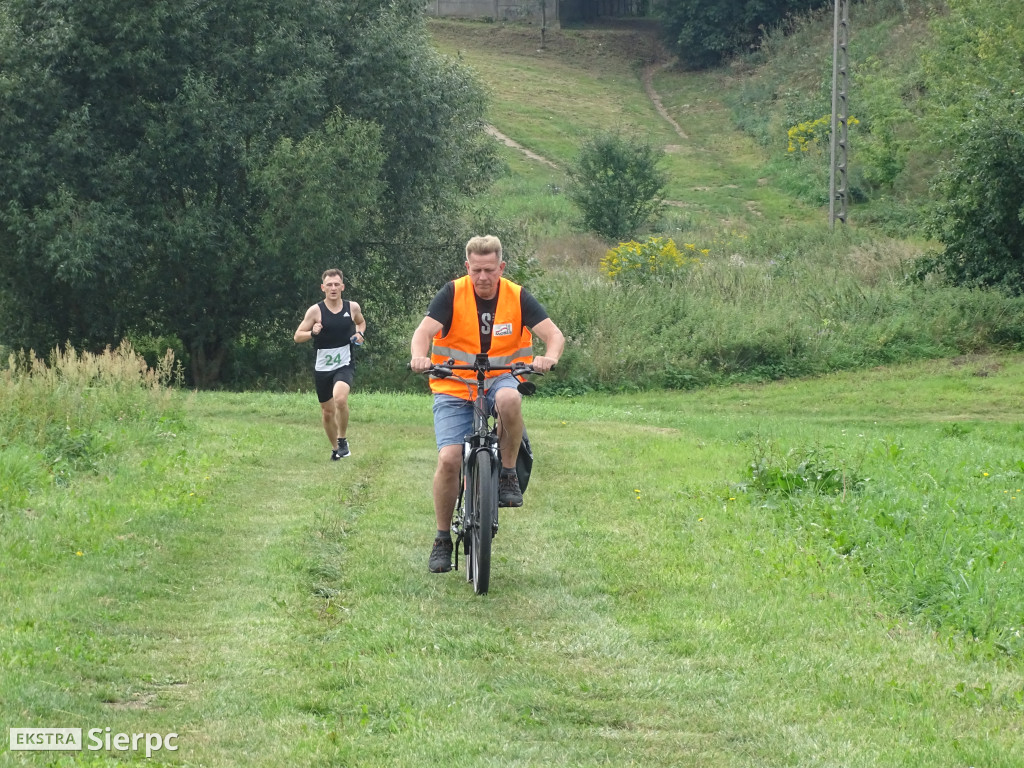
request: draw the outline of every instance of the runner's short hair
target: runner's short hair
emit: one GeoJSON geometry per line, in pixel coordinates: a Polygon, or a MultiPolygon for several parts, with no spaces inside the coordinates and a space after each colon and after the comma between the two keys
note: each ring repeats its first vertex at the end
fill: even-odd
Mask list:
{"type": "Polygon", "coordinates": [[[323,284],[329,276],[336,276],[340,278],[343,284],[344,280],[343,274],[341,270],[336,268],[329,268],[323,272],[322,279],[323,284]]]}

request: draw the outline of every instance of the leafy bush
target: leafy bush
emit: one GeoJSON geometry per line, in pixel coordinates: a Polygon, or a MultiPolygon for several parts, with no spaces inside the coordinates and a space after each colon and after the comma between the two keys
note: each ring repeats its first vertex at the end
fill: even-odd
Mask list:
{"type": "Polygon", "coordinates": [[[645,141],[616,133],[607,132],[594,135],[584,142],[578,155],[568,169],[570,184],[566,193],[582,213],[581,225],[586,229],[611,240],[617,240],[634,235],[641,227],[661,212],[664,206],[661,195],[668,181],[667,173],[661,169],[661,152],[645,141]]]}
{"type": "Polygon", "coordinates": [[[931,105],[930,132],[945,161],[934,187],[940,200],[928,222],[930,233],[945,245],[942,254],[929,266],[957,285],[1000,288],[1012,295],[1024,295],[1024,208],[1021,203],[1024,186],[1024,136],[1020,128],[1024,112],[1024,98],[1020,84],[1020,63],[1024,56],[1024,6],[1017,0],[948,0],[949,14],[932,22],[936,43],[924,58],[927,86],[931,105]]]}
{"type": "MultiPolygon", "coordinates": [[[[794,154],[799,148],[800,154],[823,148],[829,144],[831,137],[831,115],[825,115],[815,120],[801,122],[789,128],[787,134],[788,142],[787,151],[794,154]]],[[[848,126],[859,125],[859,120],[851,115],[846,122],[848,126]]]]}
{"type": "Polygon", "coordinates": [[[976,104],[951,137],[952,155],[940,174],[936,187],[942,199],[929,222],[931,233],[943,243],[944,251],[933,263],[952,283],[960,285],[999,288],[1012,295],[1024,295],[1024,205],[1021,200],[1024,189],[1024,134],[1020,127],[1024,119],[1024,96],[1018,93],[996,93],[985,91],[978,95],[976,104]]]}

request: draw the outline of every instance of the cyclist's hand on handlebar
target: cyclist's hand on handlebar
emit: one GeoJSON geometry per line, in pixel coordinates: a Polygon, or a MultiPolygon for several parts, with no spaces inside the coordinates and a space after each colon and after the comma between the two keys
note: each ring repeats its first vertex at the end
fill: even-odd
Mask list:
{"type": "Polygon", "coordinates": [[[410,361],[409,366],[411,370],[417,373],[423,373],[428,371],[432,366],[431,359],[428,357],[413,357],[410,361]]]}
{"type": "Polygon", "coordinates": [[[557,360],[553,358],[542,356],[537,356],[533,358],[532,367],[535,371],[542,373],[549,371],[553,368],[557,362],[557,360]]]}

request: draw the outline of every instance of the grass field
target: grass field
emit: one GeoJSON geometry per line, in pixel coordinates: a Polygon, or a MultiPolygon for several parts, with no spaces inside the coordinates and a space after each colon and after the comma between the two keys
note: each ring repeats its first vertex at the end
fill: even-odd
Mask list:
{"type": "Polygon", "coordinates": [[[431,575],[425,570],[433,529],[429,488],[434,456],[427,395],[356,394],[352,401],[351,459],[331,464],[312,394],[176,394],[137,398],[92,387],[90,398],[115,407],[60,415],[70,437],[60,453],[26,437],[0,443],[0,572],[0,719],[10,727],[78,727],[116,733],[179,733],[176,752],[84,751],[79,755],[0,751],[0,765],[95,766],[134,761],[185,766],[424,766],[453,761],[463,765],[940,766],[1017,767],[1024,759],[1024,676],[1020,666],[1024,557],[1014,524],[1024,503],[1023,357],[982,357],[765,385],[627,396],[536,397],[525,406],[538,461],[523,509],[502,513],[489,596],[475,598],[462,573],[431,575]]]}

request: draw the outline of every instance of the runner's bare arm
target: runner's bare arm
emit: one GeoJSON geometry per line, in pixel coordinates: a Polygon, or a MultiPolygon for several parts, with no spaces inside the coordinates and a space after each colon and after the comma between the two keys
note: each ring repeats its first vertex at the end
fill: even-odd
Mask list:
{"type": "Polygon", "coordinates": [[[353,321],[355,324],[357,333],[361,336],[365,337],[366,321],[359,304],[355,302],[350,302],[350,309],[353,321]]]}
{"type": "Polygon", "coordinates": [[[293,338],[296,343],[302,343],[310,340],[321,330],[319,305],[313,305],[307,310],[303,319],[295,332],[293,338]]]}

